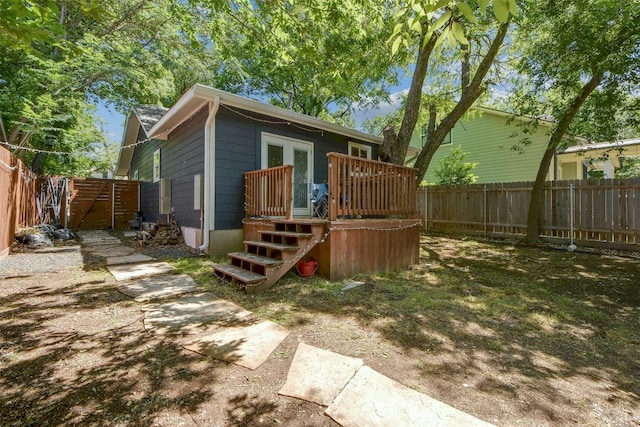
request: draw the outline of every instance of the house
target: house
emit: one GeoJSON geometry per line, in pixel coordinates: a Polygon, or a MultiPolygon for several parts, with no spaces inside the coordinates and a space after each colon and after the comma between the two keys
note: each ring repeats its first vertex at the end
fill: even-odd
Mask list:
{"type": "MultiPolygon", "coordinates": [[[[462,151],[468,153],[465,162],[478,163],[472,173],[478,177],[477,183],[488,183],[534,181],[536,176],[540,161],[548,141],[548,131],[553,122],[548,120],[538,119],[539,126],[526,135],[530,143],[525,146],[518,143],[521,138],[518,134],[523,130],[523,125],[531,121],[531,117],[517,116],[506,112],[484,107],[473,107],[470,112],[457,123],[434,155],[424,178],[429,183],[437,183],[435,172],[441,160],[447,156],[454,148],[461,147],[462,151]]],[[[423,145],[423,128],[417,129],[411,140],[411,147],[420,150],[423,145]]],[[[547,179],[555,180],[555,169],[551,167],[547,179]]]]}
{"type": "Polygon", "coordinates": [[[376,161],[380,138],[301,114],[202,85],[194,85],[168,110],[144,106],[133,110],[127,119],[116,174],[140,181],[140,207],[147,222],[171,217],[179,222],[187,244],[215,257],[230,254],[232,265],[215,267],[221,277],[240,282],[249,290],[265,289],[303,258],[313,257],[318,263],[318,273],[333,280],[363,272],[388,270],[416,262],[420,225],[415,216],[415,177],[411,183],[412,170],[376,161]],[[313,206],[309,191],[309,183],[327,183],[328,218],[312,218],[313,206]],[[387,245],[381,249],[376,243],[387,245]]]}
{"type": "Polygon", "coordinates": [[[615,171],[621,167],[626,158],[640,156],[640,138],[634,138],[611,142],[583,144],[568,147],[559,151],[556,157],[558,168],[558,180],[565,180],[595,178],[614,178],[615,171]]]}

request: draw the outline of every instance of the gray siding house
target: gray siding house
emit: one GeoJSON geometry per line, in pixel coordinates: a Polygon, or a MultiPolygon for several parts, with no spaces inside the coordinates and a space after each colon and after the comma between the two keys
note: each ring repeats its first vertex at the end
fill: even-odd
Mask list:
{"type": "Polygon", "coordinates": [[[293,215],[300,217],[311,217],[311,204],[309,194],[309,183],[325,182],[328,178],[328,152],[338,152],[376,160],[380,138],[301,114],[202,85],[194,85],[169,109],[151,106],[140,106],[133,109],[126,121],[120,156],[115,175],[141,181],[140,206],[146,221],[154,222],[170,215],[179,222],[187,244],[217,257],[242,247],[245,191],[243,173],[283,165],[293,165],[293,215]]]}

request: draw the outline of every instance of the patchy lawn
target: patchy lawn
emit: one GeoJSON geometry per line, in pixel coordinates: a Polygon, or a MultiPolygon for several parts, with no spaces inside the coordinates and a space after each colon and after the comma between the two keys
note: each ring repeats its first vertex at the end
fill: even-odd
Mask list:
{"type": "Polygon", "coordinates": [[[363,358],[366,363],[393,379],[487,421],[500,425],[600,425],[621,426],[640,425],[640,259],[634,254],[610,255],[524,247],[510,244],[424,235],[421,242],[420,265],[391,274],[357,277],[366,284],[343,292],[344,283],[331,283],[321,279],[303,280],[291,274],[266,293],[253,296],[245,295],[232,286],[212,281],[209,264],[177,263],[203,286],[299,333],[304,341],[342,354],[363,358]]]}
{"type": "Polygon", "coordinates": [[[291,329],[292,333],[261,367],[253,371],[181,350],[167,338],[150,335],[143,329],[140,305],[115,291],[115,281],[93,261],[90,268],[0,279],[0,425],[239,425],[336,426],[317,405],[278,395],[299,341],[364,360],[367,365],[406,385],[496,425],[555,426],[640,426],[640,259],[633,254],[588,254],[515,246],[509,244],[423,236],[420,264],[397,273],[356,277],[363,285],[343,291],[345,284],[288,275],[266,293],[251,296],[213,278],[210,259],[194,257],[175,260],[176,251],[167,250],[168,259],[210,291],[291,329]]]}

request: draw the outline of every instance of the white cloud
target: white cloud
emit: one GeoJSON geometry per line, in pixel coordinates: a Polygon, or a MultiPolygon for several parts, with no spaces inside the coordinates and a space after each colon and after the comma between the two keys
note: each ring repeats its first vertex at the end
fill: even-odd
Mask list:
{"type": "Polygon", "coordinates": [[[355,109],[354,118],[358,127],[365,120],[373,118],[382,115],[386,115],[398,109],[401,105],[404,98],[408,94],[408,89],[404,89],[400,91],[390,94],[390,102],[386,102],[382,103],[377,107],[365,109],[355,109]]]}

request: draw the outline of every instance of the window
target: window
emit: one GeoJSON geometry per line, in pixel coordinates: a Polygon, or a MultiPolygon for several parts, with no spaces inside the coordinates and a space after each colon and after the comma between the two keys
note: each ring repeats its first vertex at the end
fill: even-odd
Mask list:
{"type": "Polygon", "coordinates": [[[371,147],[366,145],[353,142],[350,141],[348,145],[349,155],[356,157],[367,159],[371,159],[371,147]]]}
{"type": "Polygon", "coordinates": [[[161,176],[160,155],[160,149],[158,149],[154,152],[153,157],[153,182],[157,182],[159,181],[161,176]]]}
{"type": "Polygon", "coordinates": [[[139,178],[139,171],[140,170],[136,169],[133,174],[133,180],[138,180],[139,178]]]}
{"type": "Polygon", "coordinates": [[[452,142],[452,131],[449,131],[447,135],[445,137],[442,143],[443,145],[447,144],[451,144],[452,142]]]}

